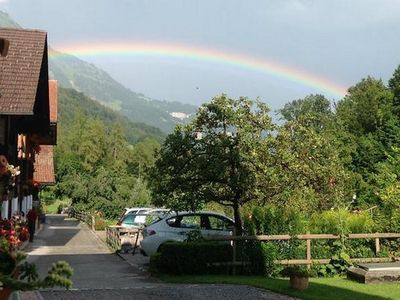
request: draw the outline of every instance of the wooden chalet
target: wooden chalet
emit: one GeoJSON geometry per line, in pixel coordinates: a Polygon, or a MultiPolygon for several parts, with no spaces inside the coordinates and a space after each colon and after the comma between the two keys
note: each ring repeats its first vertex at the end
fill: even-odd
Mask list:
{"type": "MultiPolygon", "coordinates": [[[[2,210],[1,214],[2,218],[8,218],[17,213],[26,212],[32,207],[35,193],[38,187],[38,182],[34,180],[35,159],[43,148],[42,157],[46,156],[46,165],[53,167],[48,157],[52,156],[52,149],[48,150],[45,146],[56,145],[56,117],[51,120],[50,109],[50,94],[49,89],[47,33],[43,31],[16,29],[0,28],[0,185],[2,210]],[[12,171],[1,175],[1,168],[12,171]],[[10,173],[16,175],[11,178],[10,173]]],[[[41,166],[36,163],[38,170],[41,166]]],[[[58,89],[51,90],[56,93],[58,89]]],[[[53,85],[57,83],[49,83],[53,85]]],[[[57,101],[57,97],[53,98],[57,101]]]]}

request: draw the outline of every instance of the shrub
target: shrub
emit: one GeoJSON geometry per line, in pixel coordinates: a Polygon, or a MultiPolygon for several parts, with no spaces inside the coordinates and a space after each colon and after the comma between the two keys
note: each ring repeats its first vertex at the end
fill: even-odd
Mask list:
{"type": "Polygon", "coordinates": [[[284,268],[281,272],[281,275],[287,277],[297,276],[298,277],[311,277],[313,274],[313,270],[308,268],[304,265],[294,265],[292,266],[288,266],[284,268]]]}
{"type": "Polygon", "coordinates": [[[338,209],[315,214],[311,217],[310,226],[310,231],[314,233],[342,234],[357,233],[364,233],[373,232],[375,225],[373,220],[368,213],[352,213],[347,210],[343,209],[338,209]]]}
{"type": "Polygon", "coordinates": [[[160,269],[161,262],[160,261],[161,257],[161,253],[158,252],[150,256],[149,267],[149,272],[154,275],[160,273],[159,269],[160,269]]]}
{"type": "Polygon", "coordinates": [[[252,234],[266,234],[270,235],[279,234],[300,234],[307,231],[307,222],[301,213],[286,207],[279,207],[275,205],[268,205],[264,207],[255,207],[248,217],[244,219],[244,223],[246,231],[252,234]]]}
{"type": "Polygon", "coordinates": [[[346,273],[348,268],[352,265],[352,263],[348,254],[344,252],[340,252],[340,253],[333,255],[329,263],[325,265],[321,265],[318,271],[318,275],[325,277],[326,276],[341,275],[346,273]]]}
{"type": "Polygon", "coordinates": [[[398,208],[391,208],[385,207],[387,208],[377,210],[374,217],[376,222],[378,225],[377,231],[380,232],[400,232],[400,209],[398,208]]]}
{"type": "Polygon", "coordinates": [[[64,206],[63,204],[59,204],[57,208],[57,214],[61,214],[62,210],[63,210],[64,206]]]}
{"type": "Polygon", "coordinates": [[[253,275],[272,276],[276,275],[280,272],[281,268],[280,266],[275,264],[274,262],[278,257],[278,247],[275,243],[271,242],[247,241],[241,245],[238,242],[238,248],[241,248],[239,253],[240,253],[239,259],[243,261],[249,262],[249,264],[244,270],[244,272],[253,275]]]}
{"type": "Polygon", "coordinates": [[[170,242],[162,245],[160,249],[160,253],[150,259],[153,272],[158,272],[168,274],[180,275],[187,274],[197,274],[218,273],[224,271],[226,272],[226,267],[216,266],[212,263],[225,263],[231,261],[232,257],[232,248],[230,244],[214,242],[187,242],[183,243],[179,242],[170,242]]]}
{"type": "Polygon", "coordinates": [[[95,225],[94,227],[96,231],[104,231],[107,226],[107,223],[106,222],[101,216],[95,215],[95,225]]]}

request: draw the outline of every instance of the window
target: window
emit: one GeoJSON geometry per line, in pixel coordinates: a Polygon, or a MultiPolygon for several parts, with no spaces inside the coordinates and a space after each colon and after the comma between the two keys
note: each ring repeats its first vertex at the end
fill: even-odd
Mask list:
{"type": "Polygon", "coordinates": [[[171,218],[166,221],[168,225],[172,227],[176,227],[194,229],[200,229],[201,220],[200,215],[185,215],[183,216],[179,216],[171,218]]]}
{"type": "Polygon", "coordinates": [[[196,229],[200,229],[200,216],[198,215],[186,215],[182,217],[181,223],[181,227],[184,228],[196,229]]]}
{"type": "Polygon", "coordinates": [[[135,215],[127,215],[122,221],[122,225],[134,225],[135,215]]]}
{"type": "Polygon", "coordinates": [[[208,218],[209,218],[210,226],[212,230],[218,230],[229,231],[233,230],[233,224],[231,220],[218,216],[209,215],[208,218]]]}
{"type": "Polygon", "coordinates": [[[174,217],[172,218],[171,218],[167,220],[166,221],[167,224],[172,227],[180,227],[180,225],[181,217],[174,217]]]}

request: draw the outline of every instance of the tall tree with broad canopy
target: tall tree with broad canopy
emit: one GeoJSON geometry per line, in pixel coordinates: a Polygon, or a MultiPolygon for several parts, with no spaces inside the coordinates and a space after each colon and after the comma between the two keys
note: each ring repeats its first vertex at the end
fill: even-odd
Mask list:
{"type": "Polygon", "coordinates": [[[349,160],[345,152],[341,150],[344,146],[342,140],[336,136],[338,127],[325,121],[324,127],[319,115],[318,117],[307,112],[287,122],[277,130],[274,156],[280,185],[280,192],[268,200],[282,206],[286,206],[309,217],[314,211],[321,211],[348,205],[352,198],[353,192],[350,185],[350,174],[344,167],[344,163],[349,160]]]}
{"type": "Polygon", "coordinates": [[[325,122],[333,117],[333,113],[331,109],[331,102],[322,95],[316,94],[318,95],[309,95],[302,99],[297,99],[285,104],[283,108],[278,111],[282,116],[284,120],[289,121],[293,121],[298,119],[302,117],[307,114],[314,118],[315,125],[313,124],[316,129],[320,129],[320,127],[324,126],[324,122],[325,122]]]}
{"type": "MultiPolygon", "coordinates": [[[[382,80],[378,80],[371,77],[367,77],[354,86],[349,88],[348,93],[337,105],[337,119],[344,127],[349,134],[353,136],[353,143],[356,149],[352,153],[352,162],[346,166],[350,170],[358,174],[356,183],[357,191],[357,200],[362,207],[370,207],[380,203],[377,191],[377,188],[373,174],[377,173],[379,163],[386,160],[389,155],[394,155],[393,150],[400,142],[400,124],[398,116],[396,116],[396,107],[392,90],[385,85],[382,80]]],[[[391,78],[391,86],[394,91],[395,85],[396,71],[392,80],[391,78]]]]}
{"type": "Polygon", "coordinates": [[[148,178],[152,192],[154,205],[165,206],[175,210],[199,210],[205,203],[213,202],[232,207],[234,214],[236,234],[241,235],[242,231],[241,208],[245,203],[262,198],[274,190],[274,173],[270,163],[270,156],[273,140],[272,132],[274,128],[271,118],[268,114],[269,108],[263,103],[257,100],[253,101],[243,97],[237,100],[228,98],[225,94],[214,98],[210,103],[202,105],[193,121],[188,126],[177,126],[174,132],[167,137],[159,152],[154,166],[148,171],[148,178]]]}
{"type": "Polygon", "coordinates": [[[400,112],[400,68],[400,64],[395,70],[392,76],[393,77],[389,79],[388,84],[388,85],[392,92],[394,96],[394,100],[393,103],[396,108],[396,111],[399,116],[400,112]]]}

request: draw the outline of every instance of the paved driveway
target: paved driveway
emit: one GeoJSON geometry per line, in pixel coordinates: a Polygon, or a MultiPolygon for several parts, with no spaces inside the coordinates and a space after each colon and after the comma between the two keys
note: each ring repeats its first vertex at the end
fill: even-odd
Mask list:
{"type": "MultiPolygon", "coordinates": [[[[168,284],[162,283],[152,278],[137,265],[127,261],[112,253],[96,234],[91,231],[87,226],[74,219],[70,219],[63,215],[53,215],[47,217],[47,223],[42,231],[36,236],[34,241],[25,249],[29,255],[29,260],[37,265],[40,274],[44,276],[52,263],[59,260],[65,260],[74,268],[73,287],[70,291],[57,290],[23,294],[23,299],[155,299],[277,299],[287,300],[292,298],[252,287],[229,285],[192,285],[168,284]]],[[[138,256],[138,260],[143,264],[143,259],[138,256]]]]}

